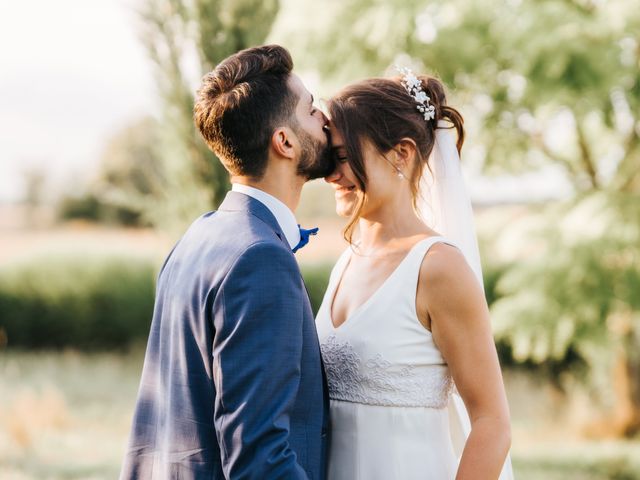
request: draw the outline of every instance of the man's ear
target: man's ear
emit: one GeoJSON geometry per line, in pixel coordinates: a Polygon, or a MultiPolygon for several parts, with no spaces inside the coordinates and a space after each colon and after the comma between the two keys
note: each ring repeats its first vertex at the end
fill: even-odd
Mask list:
{"type": "Polygon", "coordinates": [[[402,139],[401,139],[399,143],[395,146],[394,150],[396,154],[397,167],[402,169],[403,168],[410,167],[413,163],[416,155],[417,147],[415,141],[412,139],[407,137],[402,139]]]}
{"type": "Polygon", "coordinates": [[[280,127],[275,130],[271,138],[271,146],[279,156],[291,159],[295,158],[295,150],[294,146],[297,139],[290,128],[284,127],[280,127]]]}

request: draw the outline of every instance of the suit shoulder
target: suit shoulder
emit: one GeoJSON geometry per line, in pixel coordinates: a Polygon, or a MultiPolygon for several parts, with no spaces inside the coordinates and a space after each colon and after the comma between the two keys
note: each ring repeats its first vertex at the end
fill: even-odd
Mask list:
{"type": "Polygon", "coordinates": [[[204,231],[217,237],[221,235],[231,242],[243,247],[247,247],[258,240],[272,240],[276,243],[281,243],[274,230],[271,226],[249,212],[243,211],[217,211],[201,216],[194,224],[199,231],[204,231]]]}
{"type": "Polygon", "coordinates": [[[273,268],[274,272],[284,267],[292,268],[293,267],[297,268],[297,263],[290,249],[280,239],[261,238],[248,245],[240,252],[233,265],[251,264],[257,268],[273,268]]]}

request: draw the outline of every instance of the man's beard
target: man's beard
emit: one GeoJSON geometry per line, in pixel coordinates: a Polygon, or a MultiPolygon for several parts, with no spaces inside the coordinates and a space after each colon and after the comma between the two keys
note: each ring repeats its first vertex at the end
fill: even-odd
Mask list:
{"type": "Polygon", "coordinates": [[[331,145],[329,140],[324,144],[319,140],[315,138],[301,128],[300,127],[296,133],[301,142],[301,155],[297,169],[297,174],[307,180],[310,180],[325,177],[332,173],[335,167],[335,162],[332,153],[331,145]]]}

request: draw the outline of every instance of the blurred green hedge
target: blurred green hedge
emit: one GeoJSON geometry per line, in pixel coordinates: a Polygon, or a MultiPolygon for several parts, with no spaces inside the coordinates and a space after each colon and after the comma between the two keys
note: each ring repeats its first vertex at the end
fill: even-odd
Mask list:
{"type": "Polygon", "coordinates": [[[316,314],[322,302],[323,296],[329,281],[329,277],[333,264],[329,263],[319,263],[317,264],[312,264],[302,265],[301,269],[309,295],[314,314],[316,314]]]}
{"type": "MultiPolygon", "coordinates": [[[[156,260],[133,257],[109,255],[91,255],[85,256],[66,255],[53,258],[34,258],[0,268],[0,347],[5,342],[9,347],[34,348],[124,349],[136,342],[146,342],[153,310],[155,281],[158,264],[156,260]]],[[[315,314],[320,306],[332,267],[332,263],[304,264],[301,269],[315,314]]],[[[487,296],[491,303],[495,298],[494,286],[503,270],[497,269],[486,274],[487,296]]]]}
{"type": "Polygon", "coordinates": [[[151,260],[136,258],[105,256],[91,256],[85,257],[67,255],[54,258],[37,258],[3,267],[0,271],[0,325],[9,347],[40,348],[74,347],[82,349],[97,348],[119,348],[128,346],[133,340],[145,337],[148,333],[154,298],[155,266],[151,260]]]}
{"type": "MultiPolygon", "coordinates": [[[[121,256],[91,256],[87,257],[67,255],[54,258],[34,258],[27,261],[2,267],[0,271],[0,347],[3,342],[10,347],[31,348],[35,349],[72,347],[82,349],[119,349],[129,347],[132,343],[146,341],[153,310],[155,281],[157,262],[150,259],[132,258],[121,256]]],[[[331,265],[327,264],[303,266],[303,273],[315,312],[320,305],[328,280],[331,265]]]]}

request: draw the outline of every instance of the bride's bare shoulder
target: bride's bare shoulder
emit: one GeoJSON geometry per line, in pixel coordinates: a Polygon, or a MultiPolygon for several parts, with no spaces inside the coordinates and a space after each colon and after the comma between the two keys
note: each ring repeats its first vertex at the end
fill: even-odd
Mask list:
{"type": "Polygon", "coordinates": [[[472,269],[467,262],[462,252],[455,246],[442,242],[436,242],[429,250],[425,256],[420,271],[420,278],[421,282],[428,286],[427,290],[433,293],[441,287],[450,293],[452,289],[457,290],[464,290],[473,286],[477,286],[477,281],[472,269]]]}
{"type": "MultiPolygon", "coordinates": [[[[461,251],[456,247],[443,242],[437,242],[431,246],[425,256],[421,265],[417,288],[416,307],[419,319],[428,330],[433,331],[433,322],[442,317],[467,317],[460,312],[476,310],[481,306],[484,296],[482,291],[472,270],[461,251]]],[[[440,323],[451,325],[452,321],[448,320],[440,323]]]]}

